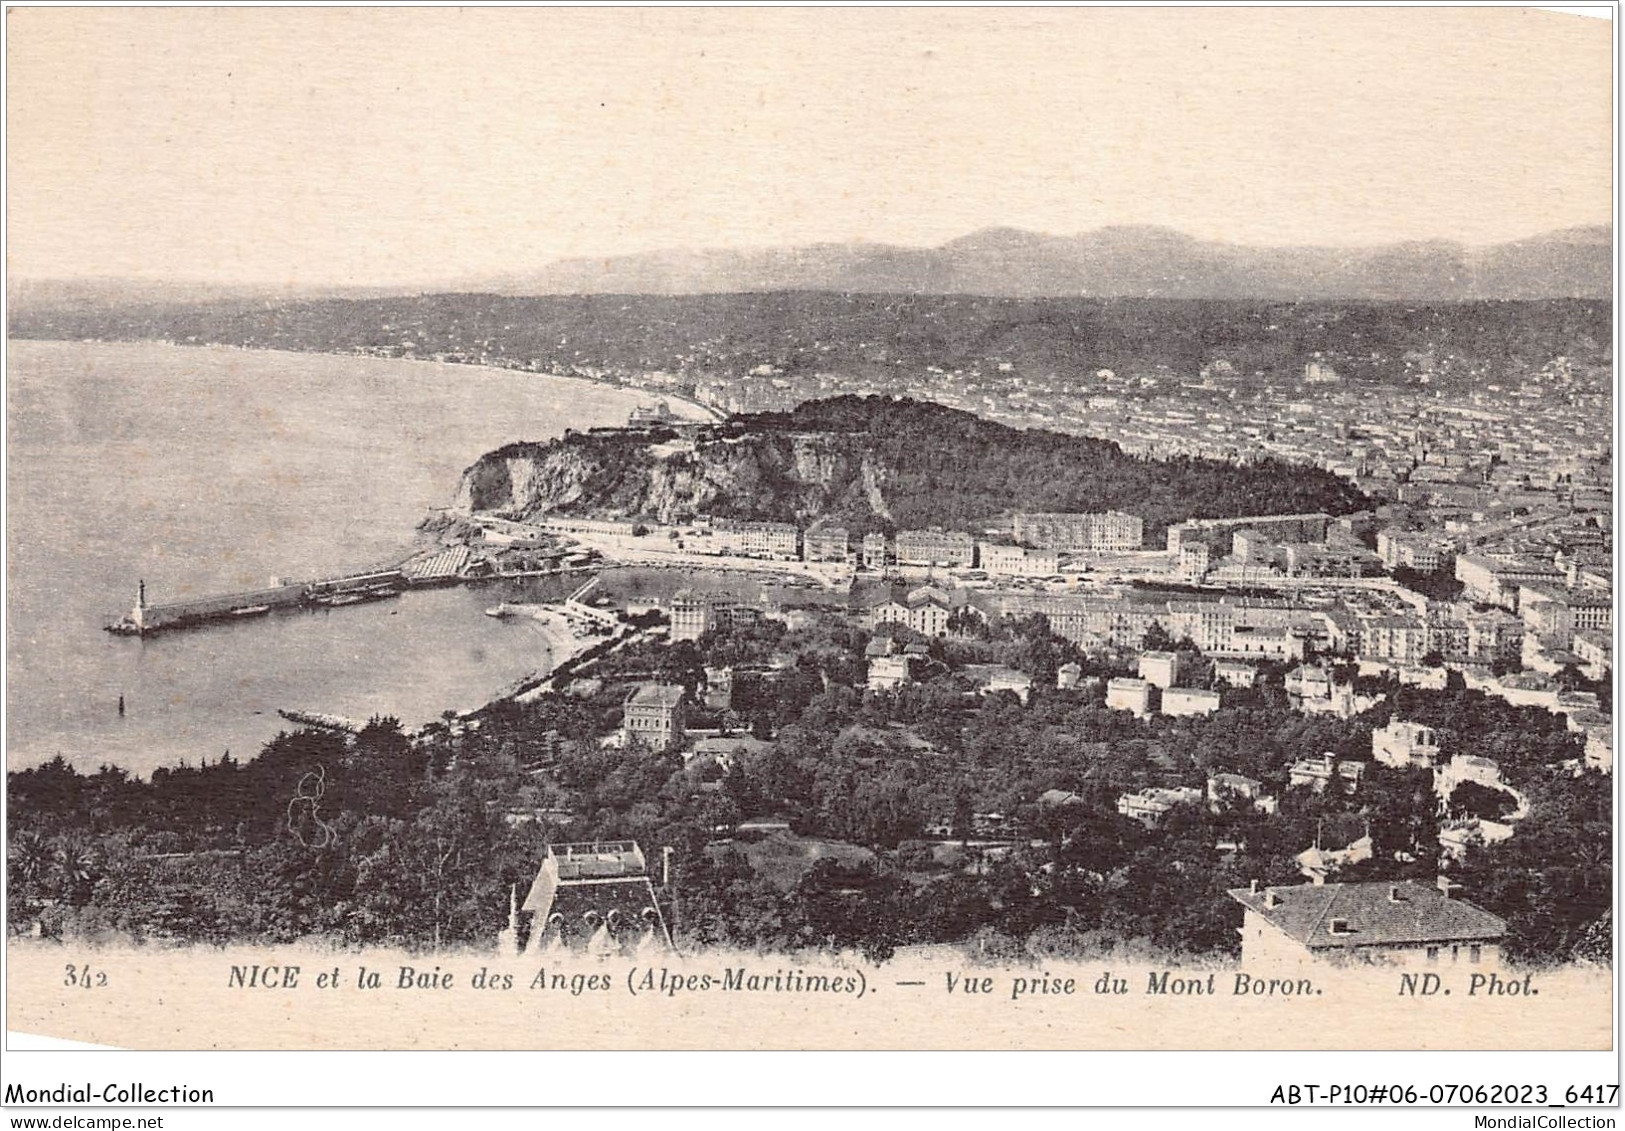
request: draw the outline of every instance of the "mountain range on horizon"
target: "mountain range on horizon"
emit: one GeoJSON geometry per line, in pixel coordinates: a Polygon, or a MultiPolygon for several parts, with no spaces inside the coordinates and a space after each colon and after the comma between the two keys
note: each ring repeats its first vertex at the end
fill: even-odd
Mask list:
{"type": "Polygon", "coordinates": [[[972,294],[1003,297],[1053,297],[1312,300],[1323,299],[1443,301],[1490,299],[1607,298],[1612,294],[1612,230],[1605,226],[1565,229],[1517,241],[1478,247],[1447,241],[1408,242],[1366,247],[1261,247],[1200,240],[1168,228],[1119,226],[1066,237],[1001,227],[984,229],[931,249],[867,243],[836,243],[757,251],[685,250],[556,261],[535,272],[481,280],[473,289],[515,295],[590,293],[686,294],[810,290],[863,293],[972,294]]]}
{"type": "Polygon", "coordinates": [[[1481,247],[1442,239],[1367,246],[1255,246],[1200,239],[1160,226],[1116,226],[1063,237],[1001,226],[983,229],[933,248],[858,242],[751,250],[699,249],[560,259],[530,270],[467,278],[451,284],[386,287],[262,287],[191,282],[157,283],[118,279],[12,280],[12,303],[26,306],[259,299],[353,298],[426,293],[491,293],[504,295],[633,294],[667,295],[815,291],[887,294],[970,294],[1000,297],[1051,297],[1452,302],[1477,300],[1606,299],[1612,296],[1612,230],[1608,225],[1571,228],[1481,247]]]}

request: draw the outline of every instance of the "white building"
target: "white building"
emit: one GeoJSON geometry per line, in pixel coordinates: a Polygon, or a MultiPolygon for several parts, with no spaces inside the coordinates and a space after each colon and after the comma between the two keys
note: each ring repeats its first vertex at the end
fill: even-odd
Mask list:
{"type": "Polygon", "coordinates": [[[1289,768],[1288,788],[1308,788],[1317,793],[1323,792],[1332,787],[1345,794],[1355,793],[1364,775],[1364,764],[1356,761],[1337,759],[1334,754],[1329,752],[1301,759],[1289,768]]]}
{"type": "Polygon", "coordinates": [[[682,589],[673,596],[669,609],[671,623],[669,639],[673,642],[698,639],[711,628],[709,600],[687,589],[682,589]]]}
{"type": "Polygon", "coordinates": [[[1553,565],[1534,560],[1463,553],[1455,561],[1455,578],[1464,584],[1463,596],[1470,602],[1495,605],[1517,613],[1521,583],[1527,581],[1563,583],[1566,575],[1553,565]]]}
{"type": "Polygon", "coordinates": [[[1198,584],[1205,578],[1210,566],[1211,555],[1208,545],[1200,542],[1187,542],[1180,546],[1178,552],[1178,573],[1181,580],[1191,584],[1198,584]]]}
{"type": "Polygon", "coordinates": [[[1202,791],[1189,787],[1180,787],[1172,789],[1149,788],[1136,793],[1120,795],[1116,809],[1121,815],[1137,821],[1149,829],[1155,829],[1170,811],[1179,806],[1189,806],[1199,804],[1203,796],[1202,791]]]}
{"type": "Polygon", "coordinates": [[[1229,895],[1244,907],[1241,966],[1248,969],[1310,961],[1435,969],[1489,967],[1498,964],[1500,943],[1506,932],[1505,921],[1464,900],[1454,898],[1442,878],[1438,888],[1412,882],[1334,883],[1230,890],[1229,895]]]}
{"type": "Polygon", "coordinates": [[[877,532],[872,532],[864,535],[861,544],[861,563],[865,570],[881,571],[896,558],[885,534],[877,532]]]}
{"type": "Polygon", "coordinates": [[[900,530],[894,540],[896,559],[899,565],[928,566],[955,568],[969,567],[974,563],[975,541],[969,534],[932,528],[927,530],[900,530]]]}
{"type": "Polygon", "coordinates": [[[1218,660],[1214,664],[1214,673],[1215,679],[1237,688],[1250,688],[1255,685],[1257,678],[1257,670],[1249,664],[1235,661],[1218,660]]]}
{"type": "Polygon", "coordinates": [[[1374,760],[1392,768],[1432,768],[1440,757],[1439,737],[1432,727],[1391,717],[1389,724],[1372,732],[1372,752],[1374,760]]]}
{"type": "Polygon", "coordinates": [[[698,594],[685,588],[673,595],[668,611],[671,622],[669,638],[673,643],[685,640],[696,640],[709,631],[730,629],[738,625],[754,623],[761,619],[763,611],[760,607],[745,603],[723,594],[698,594]]]}
{"type": "Polygon", "coordinates": [[[1377,552],[1383,563],[1390,569],[1405,567],[1429,573],[1439,570],[1448,560],[1449,549],[1423,534],[1389,528],[1379,531],[1377,535],[1377,552]]]}
{"type": "Polygon", "coordinates": [[[1176,684],[1180,673],[1181,658],[1178,652],[1149,651],[1142,654],[1139,659],[1138,670],[1140,679],[1165,690],[1176,684]]]}
{"type": "Polygon", "coordinates": [[[1143,541],[1143,521],[1139,516],[1113,511],[1101,513],[1018,513],[1014,520],[1014,536],[1017,541],[1037,548],[1068,552],[1091,553],[1127,552],[1140,549],[1143,541]]]}
{"type": "Polygon", "coordinates": [[[1044,577],[1056,574],[1059,569],[1059,557],[1054,550],[1032,549],[1021,546],[1002,545],[985,541],[978,543],[978,567],[993,576],[1044,577]]]}
{"type": "Polygon", "coordinates": [[[1272,814],[1278,810],[1277,798],[1265,794],[1262,781],[1242,775],[1224,772],[1211,775],[1208,779],[1206,790],[1209,809],[1215,813],[1221,813],[1227,804],[1241,804],[1259,813],[1272,814]]]}
{"type": "Polygon", "coordinates": [[[869,661],[867,684],[870,690],[879,691],[892,690],[911,681],[909,657],[902,655],[875,657],[869,661]]]}
{"type": "Polygon", "coordinates": [[[1587,590],[1574,590],[1561,585],[1528,581],[1519,586],[1518,605],[1526,635],[1535,634],[1564,649],[1572,647],[1577,631],[1611,632],[1612,623],[1612,594],[1587,590]]]}
{"type": "Polygon", "coordinates": [[[1448,763],[1435,769],[1435,793],[1442,800],[1448,798],[1458,785],[1464,782],[1471,782],[1489,789],[1505,789],[1498,763],[1490,759],[1458,753],[1451,758],[1448,763]]]}
{"type": "Polygon", "coordinates": [[[1608,773],[1612,772],[1614,757],[1611,726],[1587,731],[1584,760],[1586,767],[1608,773]]]}
{"type": "Polygon", "coordinates": [[[1108,708],[1119,710],[1127,710],[1142,718],[1149,714],[1150,694],[1151,685],[1143,679],[1115,678],[1107,682],[1106,704],[1108,708]]]}
{"type": "Polygon", "coordinates": [[[1611,670],[1611,635],[1597,630],[1577,630],[1574,635],[1571,647],[1575,654],[1583,663],[1583,672],[1589,678],[1600,681],[1606,680],[1611,670]]]}
{"type": "Polygon", "coordinates": [[[657,750],[665,750],[682,744],[684,738],[683,687],[675,685],[648,683],[639,686],[624,702],[621,742],[626,749],[641,746],[657,750]]]}
{"type": "Polygon", "coordinates": [[[1217,711],[1221,704],[1221,694],[1217,691],[1176,687],[1163,690],[1160,710],[1162,714],[1172,716],[1208,715],[1217,711]]]}
{"type": "Polygon", "coordinates": [[[916,632],[929,637],[945,635],[952,613],[949,596],[941,590],[928,586],[922,586],[908,593],[902,601],[889,599],[869,609],[869,624],[874,628],[891,623],[902,624],[916,632]]]}
{"type": "Polygon", "coordinates": [[[698,545],[699,551],[723,555],[775,560],[795,560],[801,557],[800,532],[796,526],[787,523],[720,520],[712,525],[708,538],[698,545]]]}

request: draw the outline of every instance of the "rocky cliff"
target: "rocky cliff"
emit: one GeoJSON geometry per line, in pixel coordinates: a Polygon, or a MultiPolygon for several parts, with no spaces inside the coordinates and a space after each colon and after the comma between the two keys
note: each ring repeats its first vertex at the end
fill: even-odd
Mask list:
{"type": "Polygon", "coordinates": [[[662,523],[685,522],[700,514],[806,523],[823,515],[839,515],[867,528],[890,520],[882,484],[886,477],[856,437],[825,433],[745,433],[707,437],[691,442],[630,442],[624,437],[576,434],[548,443],[515,444],[486,456],[464,472],[452,509],[461,514],[483,511],[521,520],[547,512],[647,519],[662,523]]]}
{"type": "Polygon", "coordinates": [[[1240,467],[1216,461],[1180,459],[1163,462],[1131,458],[1110,442],[1037,430],[1020,431],[939,405],[877,397],[843,397],[804,404],[790,413],[740,416],[691,436],[623,431],[573,434],[545,443],[516,443],[484,456],[464,473],[453,509],[465,515],[478,510],[523,520],[546,512],[679,523],[701,515],[807,524],[824,517],[858,530],[926,527],[973,530],[1015,510],[1064,511],[1126,510],[1144,517],[1148,539],[1155,540],[1166,525],[1189,518],[1312,512],[1349,513],[1370,504],[1351,484],[1321,470],[1264,463],[1240,467]]]}

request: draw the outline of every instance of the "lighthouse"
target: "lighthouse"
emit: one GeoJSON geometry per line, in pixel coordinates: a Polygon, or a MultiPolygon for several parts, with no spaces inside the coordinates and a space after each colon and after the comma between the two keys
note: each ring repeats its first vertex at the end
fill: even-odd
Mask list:
{"type": "Polygon", "coordinates": [[[138,582],[138,594],[137,601],[132,611],[130,619],[138,631],[145,630],[145,612],[147,606],[145,592],[145,583],[143,579],[138,582]]]}

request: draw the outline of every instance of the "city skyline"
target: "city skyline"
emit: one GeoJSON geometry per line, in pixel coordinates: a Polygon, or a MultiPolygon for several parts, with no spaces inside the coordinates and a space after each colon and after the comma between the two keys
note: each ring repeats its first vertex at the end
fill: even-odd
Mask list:
{"type": "Polygon", "coordinates": [[[84,10],[17,11],[10,24],[10,271],[22,278],[110,277],[315,287],[406,285],[537,269],[559,259],[679,249],[741,249],[855,242],[931,247],[994,225],[1065,235],[1116,225],[1156,225],[1239,245],[1361,246],[1428,239],[1487,245],[1611,220],[1610,22],[1515,9],[1058,9],[1001,13],[872,9],[810,10],[84,10]]]}

